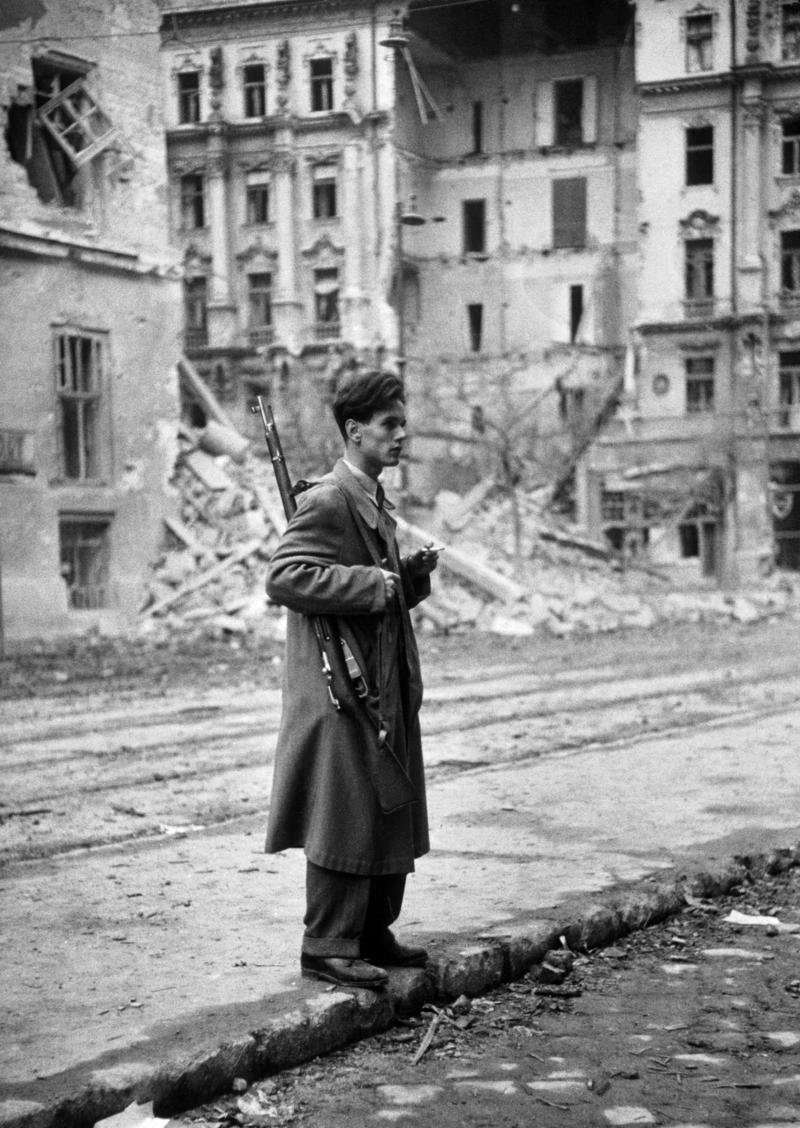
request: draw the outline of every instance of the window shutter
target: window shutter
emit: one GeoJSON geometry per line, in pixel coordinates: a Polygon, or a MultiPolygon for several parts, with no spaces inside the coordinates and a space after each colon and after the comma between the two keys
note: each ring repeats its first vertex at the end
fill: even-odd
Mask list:
{"type": "Polygon", "coordinates": [[[553,247],[584,247],[586,242],[586,178],[554,179],[552,188],[553,247]]]}
{"type": "Polygon", "coordinates": [[[583,142],[588,144],[596,142],[598,131],[598,84],[597,77],[592,74],[583,78],[583,119],[582,124],[583,142]]]}
{"type": "Polygon", "coordinates": [[[553,85],[552,81],[541,81],[536,83],[535,128],[535,141],[537,146],[543,147],[552,146],[554,142],[554,108],[553,85]]]}

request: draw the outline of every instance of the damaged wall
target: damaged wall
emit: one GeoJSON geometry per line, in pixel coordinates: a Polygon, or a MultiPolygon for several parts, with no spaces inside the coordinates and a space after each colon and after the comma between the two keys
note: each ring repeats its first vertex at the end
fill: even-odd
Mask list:
{"type": "Polygon", "coordinates": [[[157,11],[149,0],[62,3],[16,4],[0,27],[0,110],[4,139],[0,154],[0,330],[4,345],[4,373],[0,398],[0,590],[6,641],[82,631],[92,624],[110,630],[132,620],[140,602],[145,572],[161,537],[162,519],[170,504],[165,489],[173,452],[171,437],[177,421],[177,386],[173,368],[180,351],[180,282],[168,245],[164,145],[158,88],[157,11]],[[20,435],[22,458],[8,437],[20,435]]]}

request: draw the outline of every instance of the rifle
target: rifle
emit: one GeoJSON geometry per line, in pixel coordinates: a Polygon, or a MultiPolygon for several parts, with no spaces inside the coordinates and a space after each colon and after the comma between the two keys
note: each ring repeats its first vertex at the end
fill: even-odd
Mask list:
{"type": "MultiPolygon", "coordinates": [[[[397,758],[387,739],[387,729],[379,715],[377,698],[369,694],[367,681],[350,646],[342,637],[335,621],[326,616],[309,616],[319,650],[323,674],[330,703],[335,710],[348,716],[354,723],[355,732],[380,806],[384,813],[391,813],[418,799],[416,791],[404,767],[397,758]]],[[[253,414],[260,414],[265,437],[285,515],[289,521],[297,509],[296,494],[309,486],[305,481],[292,485],[271,407],[259,395],[250,409],[253,414]]]]}

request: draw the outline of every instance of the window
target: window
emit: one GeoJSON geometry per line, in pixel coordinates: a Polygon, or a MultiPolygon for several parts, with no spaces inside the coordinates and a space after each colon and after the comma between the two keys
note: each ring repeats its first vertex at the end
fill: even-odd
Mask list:
{"type": "Polygon", "coordinates": [[[583,80],[557,81],[554,85],[554,141],[556,145],[568,147],[581,144],[583,140],[583,121],[584,103],[583,80]]]}
{"type": "Polygon", "coordinates": [[[249,324],[251,328],[261,328],[271,326],[272,322],[272,277],[270,273],[250,273],[248,277],[249,324]]]}
{"type": "Polygon", "coordinates": [[[552,188],[553,247],[557,248],[584,247],[586,243],[587,214],[586,183],[585,178],[554,179],[552,188]]]}
{"type": "Polygon", "coordinates": [[[205,276],[194,276],[184,279],[184,310],[185,332],[185,346],[188,351],[207,346],[207,280],[205,276]]]}
{"type": "Polygon", "coordinates": [[[195,123],[200,121],[200,71],[192,71],[178,74],[178,119],[181,124],[195,123]]]}
{"type": "Polygon", "coordinates": [[[580,331],[584,309],[584,289],[583,285],[570,285],[569,290],[569,310],[570,326],[569,337],[570,343],[575,343],[580,331]]]}
{"type": "Polygon", "coordinates": [[[709,14],[687,16],[685,23],[686,45],[686,68],[688,72],[693,73],[712,70],[713,66],[713,15],[709,14]]]}
{"type": "Polygon", "coordinates": [[[59,410],[59,442],[61,458],[61,474],[67,480],[82,480],[98,478],[100,474],[98,447],[99,416],[101,392],[103,386],[105,337],[96,334],[65,330],[56,332],[54,339],[56,388],[59,410]]]}
{"type": "Polygon", "coordinates": [[[779,426],[788,427],[800,417],[800,352],[793,351],[779,353],[779,401],[781,408],[779,416],[779,426]]]}
{"type": "Polygon", "coordinates": [[[679,526],[680,556],[685,559],[699,559],[703,576],[713,576],[716,572],[717,548],[717,521],[707,505],[702,503],[692,507],[679,526]]]}
{"type": "Polygon", "coordinates": [[[333,107],[333,60],[328,58],[310,60],[310,79],[311,111],[316,112],[330,111],[333,107]]]}
{"type": "Polygon", "coordinates": [[[787,175],[800,176],[800,116],[795,118],[785,119],[782,124],[782,174],[787,175]]]}
{"type": "Polygon", "coordinates": [[[800,59],[800,4],[796,0],[782,5],[782,58],[787,59],[800,59]]]}
{"type": "Polygon", "coordinates": [[[686,382],[686,413],[694,414],[714,411],[714,358],[709,356],[687,358],[685,362],[686,382]]]}
{"type": "Polygon", "coordinates": [[[483,136],[483,101],[474,101],[472,104],[472,154],[479,154],[484,151],[483,136]]]}
{"type": "Polygon", "coordinates": [[[316,335],[318,339],[327,339],[339,337],[339,291],[338,270],[334,268],[322,268],[314,271],[316,335]]]}
{"type": "Polygon", "coordinates": [[[181,196],[180,200],[181,218],[181,230],[187,230],[203,228],[205,223],[204,178],[202,174],[195,173],[182,175],[180,182],[181,196]]]}
{"type": "Polygon", "coordinates": [[[110,518],[77,514],[68,516],[62,515],[59,522],[60,556],[60,572],[67,586],[69,607],[76,610],[93,610],[109,606],[110,518]]]}
{"type": "Polygon", "coordinates": [[[463,254],[475,253],[480,254],[485,253],[486,247],[486,199],[472,199],[462,201],[462,226],[463,254]]]}
{"type": "Polygon", "coordinates": [[[713,305],[714,285],[714,254],[713,239],[688,239],[685,244],[685,294],[687,302],[703,308],[713,305]]]}
{"type": "Polygon", "coordinates": [[[243,69],[243,84],[244,116],[249,118],[266,116],[266,69],[265,64],[246,64],[243,69]]]}
{"type": "Polygon", "coordinates": [[[781,286],[784,291],[793,294],[800,294],[800,230],[781,232],[781,286]]]}
{"type": "Polygon", "coordinates": [[[337,217],[337,185],[335,177],[331,175],[330,170],[318,174],[314,181],[312,191],[312,211],[314,219],[325,219],[337,217]]]}
{"type": "Polygon", "coordinates": [[[265,224],[270,222],[270,196],[269,183],[262,181],[248,182],[246,189],[246,224],[265,224]]]}
{"type": "Polygon", "coordinates": [[[467,310],[470,340],[470,350],[473,352],[481,352],[482,342],[483,305],[478,303],[467,305],[467,310]]]}
{"type": "Polygon", "coordinates": [[[714,131],[712,126],[704,126],[686,129],[686,186],[712,184],[714,177],[714,131]]]}

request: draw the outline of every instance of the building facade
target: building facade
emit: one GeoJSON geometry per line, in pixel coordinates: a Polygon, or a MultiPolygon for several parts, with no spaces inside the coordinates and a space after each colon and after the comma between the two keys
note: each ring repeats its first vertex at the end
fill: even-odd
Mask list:
{"type": "Polygon", "coordinates": [[[800,387],[797,376],[800,346],[800,4],[768,0],[638,0],[636,12],[636,75],[639,98],[638,163],[641,266],[637,286],[637,309],[623,409],[591,449],[580,470],[581,502],[587,524],[621,549],[682,570],[687,578],[710,582],[751,582],[771,566],[800,570],[800,387]]]}
{"type": "Polygon", "coordinates": [[[0,592],[4,640],[83,632],[89,627],[114,630],[133,619],[141,601],[147,568],[159,545],[175,446],[178,388],[173,366],[180,354],[181,312],[179,274],[165,254],[168,242],[164,133],[160,115],[157,10],[148,0],[62,4],[52,0],[17,3],[0,17],[0,111],[5,141],[0,154],[0,322],[4,366],[0,397],[0,592]]]}

